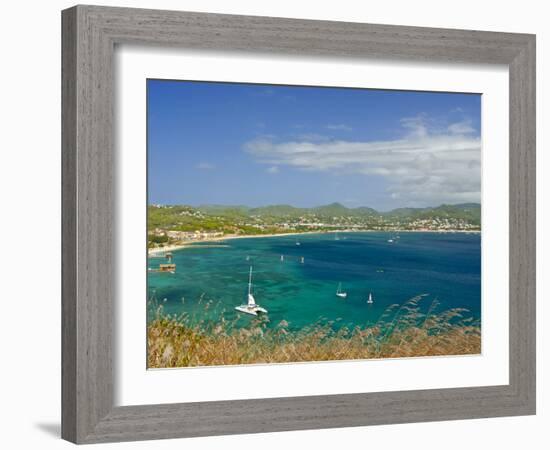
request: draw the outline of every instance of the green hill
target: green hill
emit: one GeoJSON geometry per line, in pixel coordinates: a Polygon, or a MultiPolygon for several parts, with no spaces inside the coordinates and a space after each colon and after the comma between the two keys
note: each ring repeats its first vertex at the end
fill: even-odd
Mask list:
{"type": "Polygon", "coordinates": [[[302,230],[307,223],[324,223],[328,226],[357,226],[363,229],[378,229],[397,224],[418,227],[413,222],[417,220],[445,220],[479,227],[481,223],[481,205],[477,203],[443,204],[435,207],[417,208],[399,208],[386,212],[379,212],[372,208],[366,207],[349,208],[337,202],[312,208],[301,208],[286,204],[272,205],[257,207],[249,207],[242,205],[203,205],[196,207],[185,205],[149,205],[148,210],[148,231],[156,229],[183,231],[193,231],[197,230],[252,234],[281,231],[290,224],[297,230],[302,230]]]}
{"type": "Polygon", "coordinates": [[[264,216],[277,217],[297,217],[305,213],[307,210],[300,208],[294,207],[290,205],[283,204],[281,205],[274,205],[262,207],[253,208],[248,211],[250,215],[264,216]]]}

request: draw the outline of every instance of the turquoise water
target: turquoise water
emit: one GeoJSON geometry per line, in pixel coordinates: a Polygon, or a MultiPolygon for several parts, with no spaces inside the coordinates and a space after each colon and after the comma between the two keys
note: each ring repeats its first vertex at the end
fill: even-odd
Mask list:
{"type": "MultiPolygon", "coordinates": [[[[387,307],[393,304],[402,304],[415,295],[428,294],[422,303],[426,309],[436,297],[440,304],[439,310],[459,307],[468,309],[474,318],[480,318],[481,298],[481,243],[479,234],[401,232],[395,243],[389,243],[390,233],[339,233],[337,241],[334,234],[311,234],[299,236],[300,246],[296,245],[296,236],[233,239],[218,243],[198,244],[173,252],[173,260],[177,265],[176,273],[148,273],[148,298],[155,297],[168,314],[188,313],[197,319],[207,318],[217,320],[222,315],[230,321],[240,314],[239,323],[246,324],[252,317],[235,311],[234,307],[245,302],[249,268],[253,265],[253,283],[256,302],[268,310],[268,317],[272,326],[285,319],[293,330],[314,323],[320,319],[333,320],[345,325],[364,325],[376,322],[387,307]],[[346,300],[335,295],[339,282],[347,293],[346,300]],[[209,300],[217,307],[205,310],[204,303],[209,300]],[[370,291],[375,303],[366,303],[370,291]]],[[[162,259],[149,259],[150,268],[156,266],[162,259]]]]}

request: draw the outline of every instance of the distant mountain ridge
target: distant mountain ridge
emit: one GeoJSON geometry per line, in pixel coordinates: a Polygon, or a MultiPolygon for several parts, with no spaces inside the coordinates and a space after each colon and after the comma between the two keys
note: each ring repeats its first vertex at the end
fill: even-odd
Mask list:
{"type": "Polygon", "coordinates": [[[477,203],[443,204],[432,207],[406,207],[398,208],[385,212],[380,212],[372,208],[364,206],[352,208],[347,207],[337,202],[309,208],[297,207],[286,204],[281,204],[258,207],[249,207],[242,205],[202,205],[190,208],[199,210],[206,214],[221,215],[268,216],[295,217],[308,214],[313,214],[321,216],[364,217],[380,216],[401,218],[405,217],[420,218],[436,215],[440,217],[455,217],[465,216],[471,219],[480,219],[481,211],[481,205],[477,203]]]}
{"type": "Polygon", "coordinates": [[[289,232],[293,231],[330,230],[336,227],[344,229],[348,228],[373,230],[392,229],[421,229],[438,230],[459,229],[464,230],[481,229],[481,205],[477,203],[443,204],[435,207],[415,208],[399,208],[386,212],[380,212],[368,207],[349,208],[339,203],[332,203],[310,208],[301,208],[286,204],[281,204],[258,207],[250,207],[243,205],[202,205],[198,206],[180,205],[149,205],[147,218],[149,230],[161,230],[222,232],[232,234],[253,234],[289,232]]]}

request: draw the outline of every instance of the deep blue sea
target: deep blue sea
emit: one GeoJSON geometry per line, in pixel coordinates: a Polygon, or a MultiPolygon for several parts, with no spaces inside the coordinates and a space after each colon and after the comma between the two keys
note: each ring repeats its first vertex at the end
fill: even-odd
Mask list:
{"type": "MultiPolygon", "coordinates": [[[[290,236],[232,239],[217,243],[198,244],[173,252],[173,260],[177,266],[176,273],[148,273],[148,299],[155,298],[168,314],[187,313],[196,318],[218,320],[222,315],[229,321],[240,315],[239,323],[246,324],[250,317],[234,311],[234,307],[245,302],[249,269],[253,266],[253,289],[256,302],[268,310],[268,317],[273,327],[283,320],[287,321],[292,329],[298,329],[322,319],[348,325],[363,325],[375,323],[391,304],[402,304],[418,294],[427,294],[421,303],[426,310],[435,298],[440,303],[439,310],[459,307],[468,309],[474,318],[480,318],[481,300],[481,234],[400,232],[394,242],[387,242],[397,234],[366,232],[365,233],[313,234],[290,236]],[[345,300],[335,295],[339,282],[348,296],[345,300]],[[369,293],[373,296],[374,304],[366,304],[369,293]],[[205,310],[205,304],[212,300],[212,306],[205,310]]],[[[163,261],[155,258],[148,261],[150,268],[163,261]]]]}

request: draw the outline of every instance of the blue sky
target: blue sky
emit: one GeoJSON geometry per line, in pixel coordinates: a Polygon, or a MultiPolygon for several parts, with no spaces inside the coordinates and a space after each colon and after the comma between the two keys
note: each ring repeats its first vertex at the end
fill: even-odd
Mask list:
{"type": "Polygon", "coordinates": [[[257,206],[275,204],[288,204],[303,207],[339,202],[349,207],[368,206],[381,210],[407,206],[432,206],[444,203],[480,202],[480,162],[481,154],[480,121],[481,96],[476,94],[441,93],[220,83],[156,80],[148,80],[148,203],[201,205],[214,204],[257,206]]]}

